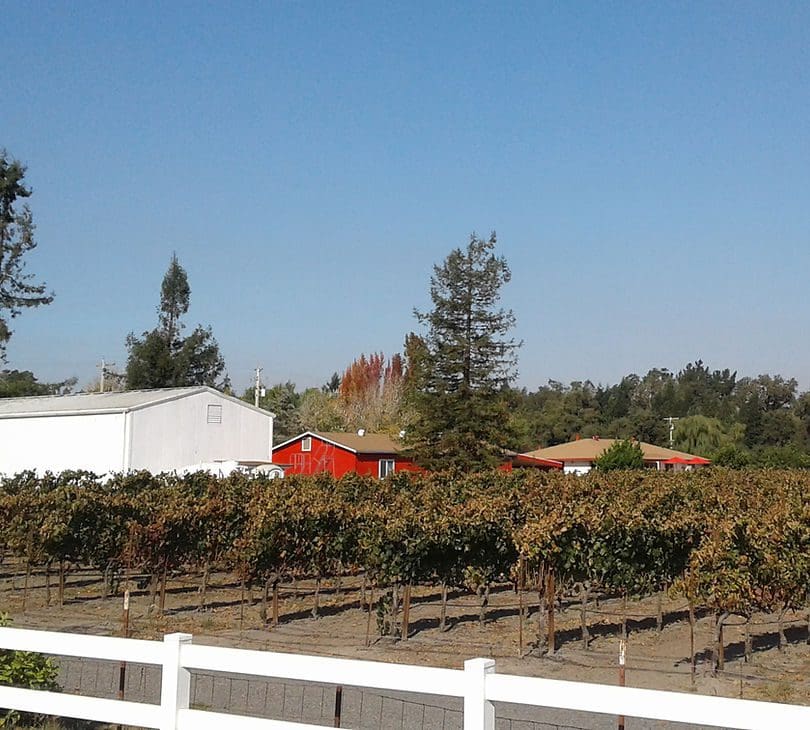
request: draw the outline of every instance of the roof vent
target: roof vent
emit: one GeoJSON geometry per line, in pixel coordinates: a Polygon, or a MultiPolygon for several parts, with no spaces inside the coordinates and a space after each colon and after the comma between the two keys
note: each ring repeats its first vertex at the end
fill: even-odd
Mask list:
{"type": "Polygon", "coordinates": [[[366,434],[365,429],[361,428],[362,429],[358,429],[357,434],[358,436],[362,437],[366,434]]]}

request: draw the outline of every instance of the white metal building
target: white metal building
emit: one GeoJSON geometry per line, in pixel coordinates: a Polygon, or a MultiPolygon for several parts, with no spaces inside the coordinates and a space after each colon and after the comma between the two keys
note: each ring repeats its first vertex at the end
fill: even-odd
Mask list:
{"type": "Polygon", "coordinates": [[[154,473],[184,469],[190,465],[228,460],[262,463],[271,462],[274,414],[206,386],[182,388],[0,399],[0,474],[10,475],[26,469],[57,472],[69,469],[83,469],[103,474],[113,471],[148,470],[154,473]]]}

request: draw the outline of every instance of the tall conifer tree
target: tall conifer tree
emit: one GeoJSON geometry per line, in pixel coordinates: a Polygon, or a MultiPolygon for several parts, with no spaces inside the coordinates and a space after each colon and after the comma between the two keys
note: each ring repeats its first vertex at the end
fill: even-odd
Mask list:
{"type": "Polygon", "coordinates": [[[407,396],[415,416],[407,431],[407,437],[416,460],[429,469],[456,468],[474,470],[496,465],[501,460],[503,448],[509,445],[509,417],[505,397],[507,388],[516,375],[516,352],[520,344],[508,335],[515,322],[513,313],[498,306],[501,287],[511,279],[511,272],[504,258],[495,255],[496,237],[494,231],[487,241],[472,234],[467,248],[453,250],[442,264],[434,266],[430,290],[433,307],[429,312],[415,311],[416,319],[427,329],[423,337],[410,335],[406,343],[409,370],[406,374],[407,396]]]}
{"type": "Polygon", "coordinates": [[[126,373],[127,389],[153,388],[206,385],[223,389],[230,385],[227,375],[223,376],[225,364],[210,327],[197,326],[185,339],[180,334],[184,326],[180,318],[188,311],[190,300],[190,290],[186,272],[173,253],[169,267],[162,282],[160,304],[158,308],[159,326],[138,338],[132,332],[127,338],[127,347],[129,351],[126,373]]]}
{"type": "Polygon", "coordinates": [[[25,203],[18,208],[17,203],[31,195],[31,191],[24,183],[26,168],[19,161],[9,158],[6,151],[0,149],[0,363],[5,362],[5,347],[12,334],[8,321],[18,316],[23,309],[52,303],[53,295],[47,292],[44,284],[33,283],[33,275],[25,271],[25,255],[36,247],[33,218],[29,206],[25,203]]]}
{"type": "Polygon", "coordinates": [[[161,300],[159,310],[160,324],[164,332],[166,339],[169,344],[173,343],[178,336],[182,326],[180,318],[188,312],[190,300],[190,290],[186,270],[179,264],[176,253],[173,253],[170,264],[161,285],[161,300]]]}

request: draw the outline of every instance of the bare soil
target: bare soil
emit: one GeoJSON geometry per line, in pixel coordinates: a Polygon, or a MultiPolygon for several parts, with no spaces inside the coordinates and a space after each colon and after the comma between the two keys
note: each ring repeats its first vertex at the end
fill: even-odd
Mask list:
{"type": "MultiPolygon", "coordinates": [[[[244,593],[236,576],[219,572],[211,575],[204,610],[199,610],[201,575],[189,574],[169,577],[163,614],[152,601],[149,590],[130,580],[130,636],[155,639],[170,631],[192,632],[197,643],[458,668],[465,659],[479,656],[495,658],[500,672],[591,682],[617,683],[622,600],[605,598],[588,606],[589,645],[586,649],[581,639],[579,603],[565,599],[556,617],[559,647],[554,656],[535,656],[532,647],[537,627],[537,595],[528,592],[523,596],[530,613],[523,626],[523,648],[520,643],[519,598],[510,585],[497,586],[491,594],[484,625],[479,627],[477,596],[461,590],[448,594],[448,631],[439,631],[440,590],[432,587],[414,587],[407,640],[378,637],[376,615],[360,607],[361,577],[322,581],[319,593],[319,618],[311,618],[316,581],[306,580],[281,585],[278,626],[262,625],[259,592],[244,593]]],[[[751,699],[810,704],[810,655],[806,615],[788,613],[784,620],[787,644],[779,650],[776,616],[760,614],[752,619],[753,658],[745,662],[743,620],[732,617],[724,631],[725,669],[713,677],[711,656],[714,616],[698,614],[695,636],[697,667],[692,679],[688,615],[684,601],[665,597],[663,631],[656,630],[657,598],[629,601],[626,685],[751,699]]],[[[30,577],[27,593],[23,590],[24,576],[19,567],[6,562],[0,575],[0,610],[10,615],[16,627],[123,636],[122,595],[104,599],[100,574],[76,568],[67,575],[63,605],[59,605],[56,578],[52,578],[51,602],[48,606],[44,575],[40,570],[30,577]]]]}

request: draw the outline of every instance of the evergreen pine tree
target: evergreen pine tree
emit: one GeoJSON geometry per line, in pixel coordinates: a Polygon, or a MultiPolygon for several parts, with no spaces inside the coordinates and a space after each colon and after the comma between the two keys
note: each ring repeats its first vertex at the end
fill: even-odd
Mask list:
{"type": "Polygon", "coordinates": [[[54,295],[46,293],[46,285],[32,283],[33,275],[25,272],[24,256],[36,247],[33,218],[29,207],[24,203],[18,211],[16,205],[19,199],[29,198],[31,191],[23,184],[26,168],[18,161],[9,158],[5,150],[0,150],[0,363],[5,362],[6,345],[12,334],[8,321],[18,316],[24,308],[35,307],[51,303],[54,295]]]}
{"type": "Polygon", "coordinates": [[[161,300],[159,310],[160,325],[169,344],[173,343],[178,336],[182,327],[180,317],[188,312],[190,300],[190,289],[185,269],[179,264],[176,254],[173,253],[170,264],[161,285],[161,300]]]}
{"type": "Polygon", "coordinates": [[[227,375],[222,379],[225,364],[210,327],[197,326],[187,338],[179,337],[183,327],[181,317],[188,311],[190,300],[190,289],[185,271],[173,253],[169,267],[162,282],[160,304],[158,308],[159,326],[153,330],[143,333],[140,339],[131,333],[127,338],[128,358],[126,373],[127,389],[134,389],[207,385],[223,389],[229,386],[227,375]]]}
{"type": "Polygon", "coordinates": [[[406,375],[406,395],[414,415],[405,435],[417,462],[430,469],[456,468],[470,470],[487,468],[500,462],[503,448],[509,446],[509,416],[506,399],[508,386],[515,376],[517,342],[507,335],[515,322],[513,312],[498,307],[501,287],[511,279],[511,273],[505,260],[495,255],[496,236],[494,232],[487,241],[472,234],[467,248],[453,250],[442,264],[434,267],[430,290],[433,307],[429,312],[414,311],[416,318],[427,330],[423,337],[411,335],[406,341],[408,368],[406,375]]]}

